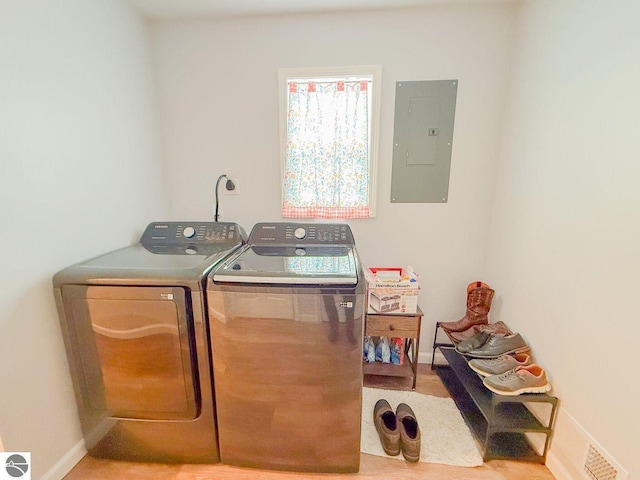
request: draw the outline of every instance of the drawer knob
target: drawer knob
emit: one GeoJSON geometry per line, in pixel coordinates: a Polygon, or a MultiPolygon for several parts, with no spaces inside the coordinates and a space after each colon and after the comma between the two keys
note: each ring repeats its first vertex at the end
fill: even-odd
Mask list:
{"type": "Polygon", "coordinates": [[[395,329],[394,325],[390,325],[389,328],[391,331],[394,331],[395,329]]]}

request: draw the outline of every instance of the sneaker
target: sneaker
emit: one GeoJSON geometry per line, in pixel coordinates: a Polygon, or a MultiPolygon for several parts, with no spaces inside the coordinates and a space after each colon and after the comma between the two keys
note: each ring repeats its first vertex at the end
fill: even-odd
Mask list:
{"type": "Polygon", "coordinates": [[[531,360],[528,354],[524,353],[512,355],[503,355],[494,359],[472,359],[468,364],[470,368],[480,375],[484,376],[499,375],[520,366],[531,365],[531,360]]]}
{"type": "Polygon", "coordinates": [[[513,354],[518,353],[527,352],[531,349],[526,343],[520,334],[507,335],[497,334],[491,336],[482,346],[464,353],[465,355],[478,358],[496,358],[505,354],[513,354]]]}
{"type": "Polygon", "coordinates": [[[494,375],[484,378],[483,382],[486,388],[497,394],[512,396],[516,396],[525,393],[544,393],[550,390],[551,386],[547,381],[544,370],[536,364],[532,364],[527,366],[521,366],[500,375],[494,375]]]}

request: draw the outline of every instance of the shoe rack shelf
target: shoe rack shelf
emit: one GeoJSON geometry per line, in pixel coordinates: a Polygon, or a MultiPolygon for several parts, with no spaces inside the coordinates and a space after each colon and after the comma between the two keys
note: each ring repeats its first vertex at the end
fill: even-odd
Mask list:
{"type": "Polygon", "coordinates": [[[481,446],[484,461],[495,459],[508,459],[528,461],[544,464],[553,429],[557,406],[558,398],[545,394],[523,394],[516,396],[506,396],[493,393],[484,386],[481,378],[467,365],[467,359],[456,351],[452,343],[437,342],[439,324],[437,324],[433,347],[434,355],[439,348],[449,365],[432,365],[450,393],[465,420],[481,446]],[[545,419],[540,420],[532,411],[544,410],[545,419]],[[524,404],[547,404],[544,408],[535,407],[531,410],[524,404]]]}
{"type": "Polygon", "coordinates": [[[404,361],[402,365],[377,362],[363,362],[364,385],[368,387],[374,387],[407,390],[415,390],[416,384],[421,323],[423,313],[419,306],[416,313],[401,313],[367,314],[365,324],[365,335],[376,337],[382,336],[404,338],[404,361]]]}

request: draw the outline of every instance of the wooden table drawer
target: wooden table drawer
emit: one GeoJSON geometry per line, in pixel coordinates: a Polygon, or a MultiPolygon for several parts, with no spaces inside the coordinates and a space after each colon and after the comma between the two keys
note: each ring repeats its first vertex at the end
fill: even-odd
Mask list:
{"type": "Polygon", "coordinates": [[[415,316],[411,317],[405,316],[375,315],[367,315],[366,321],[365,334],[372,336],[382,336],[406,338],[418,338],[420,329],[420,317],[415,316]]]}

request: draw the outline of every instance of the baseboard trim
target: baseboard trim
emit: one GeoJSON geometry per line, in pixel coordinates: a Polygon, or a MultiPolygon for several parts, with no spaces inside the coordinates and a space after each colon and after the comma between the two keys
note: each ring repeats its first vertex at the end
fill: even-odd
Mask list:
{"type": "Polygon", "coordinates": [[[550,449],[547,453],[545,465],[555,478],[557,480],[575,480],[575,478],[567,469],[563,463],[554,452],[550,449]]]}
{"type": "Polygon", "coordinates": [[[84,440],[81,440],[76,444],[55,464],[43,475],[42,480],[62,480],[73,468],[87,453],[84,440]]]}
{"type": "MultiPolygon", "coordinates": [[[[431,365],[432,359],[434,355],[433,352],[423,352],[419,352],[418,361],[419,364],[431,365]]],[[[447,361],[441,352],[437,351],[435,355],[435,360],[434,365],[447,365],[447,361]]]]}

